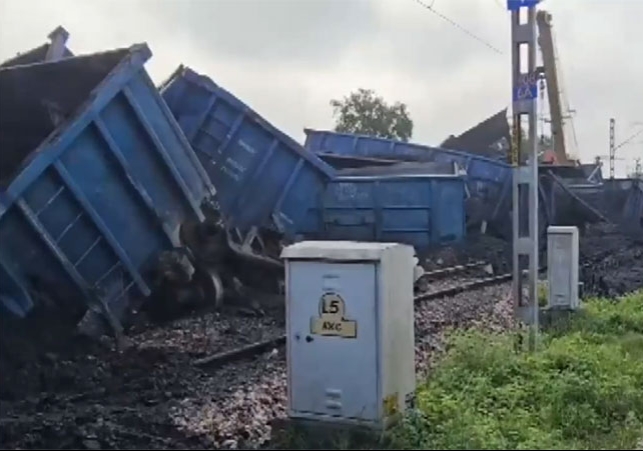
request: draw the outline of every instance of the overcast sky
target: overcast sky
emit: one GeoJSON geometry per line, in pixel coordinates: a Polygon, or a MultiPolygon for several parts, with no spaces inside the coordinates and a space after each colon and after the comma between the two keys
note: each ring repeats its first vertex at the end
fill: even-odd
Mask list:
{"type": "MultiPolygon", "coordinates": [[[[435,0],[432,7],[503,52],[498,54],[412,0],[0,0],[0,61],[45,42],[48,32],[61,24],[72,34],[67,46],[78,55],[147,41],[154,55],[146,66],[156,83],[163,80],[181,63],[203,72],[257,110],[264,117],[302,143],[304,127],[329,128],[334,124],[329,99],[339,98],[360,87],[373,89],[388,101],[406,102],[415,124],[412,141],[435,145],[510,104],[510,22],[502,0],[435,0]]],[[[541,6],[552,13],[566,96],[575,112],[574,121],[581,160],[587,161],[608,153],[609,117],[617,118],[616,139],[618,143],[637,131],[643,121],[643,0],[545,0],[541,6]]],[[[643,156],[643,134],[632,144],[619,149],[617,173],[624,176],[626,166],[634,167],[633,157],[643,156]]]]}

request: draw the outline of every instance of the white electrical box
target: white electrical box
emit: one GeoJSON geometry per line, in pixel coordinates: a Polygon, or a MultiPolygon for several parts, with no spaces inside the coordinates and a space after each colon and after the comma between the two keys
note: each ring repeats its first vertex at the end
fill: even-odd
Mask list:
{"type": "Polygon", "coordinates": [[[549,226],[548,231],[547,251],[548,275],[548,307],[556,309],[577,309],[579,305],[578,287],[579,283],[579,235],[577,227],[557,226],[549,226]]]}
{"type": "Polygon", "coordinates": [[[286,262],[286,282],[287,342],[289,416],[293,419],[316,420],[362,425],[382,430],[391,424],[408,407],[414,403],[415,386],[413,281],[414,273],[414,250],[411,246],[393,243],[374,243],[339,241],[305,241],[289,246],[281,253],[286,262]]]}

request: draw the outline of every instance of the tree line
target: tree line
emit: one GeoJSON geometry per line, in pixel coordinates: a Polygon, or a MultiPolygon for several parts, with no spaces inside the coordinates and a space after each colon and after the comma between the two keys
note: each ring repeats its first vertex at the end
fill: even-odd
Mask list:
{"type": "MultiPolygon", "coordinates": [[[[333,116],[335,120],[334,130],[338,132],[370,136],[407,142],[413,137],[414,124],[408,106],[402,102],[389,103],[381,96],[371,89],[360,88],[341,99],[331,99],[330,104],[333,109],[333,116]]],[[[541,152],[548,148],[552,148],[552,140],[550,136],[542,136],[538,139],[541,152]]],[[[523,141],[526,136],[523,132],[523,141]]]]}

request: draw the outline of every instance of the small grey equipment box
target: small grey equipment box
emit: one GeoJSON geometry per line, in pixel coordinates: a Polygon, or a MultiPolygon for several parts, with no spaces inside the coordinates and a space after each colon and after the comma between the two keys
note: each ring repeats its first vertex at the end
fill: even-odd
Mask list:
{"type": "Polygon", "coordinates": [[[579,306],[579,235],[577,227],[559,226],[550,226],[547,231],[548,235],[547,248],[548,294],[548,309],[576,310],[579,306]]]}
{"type": "Polygon", "coordinates": [[[402,244],[337,241],[304,241],[285,248],[282,255],[286,263],[286,286],[288,389],[288,412],[291,419],[312,420],[364,426],[383,431],[414,403],[415,384],[413,279],[414,265],[414,247],[402,244]]]}

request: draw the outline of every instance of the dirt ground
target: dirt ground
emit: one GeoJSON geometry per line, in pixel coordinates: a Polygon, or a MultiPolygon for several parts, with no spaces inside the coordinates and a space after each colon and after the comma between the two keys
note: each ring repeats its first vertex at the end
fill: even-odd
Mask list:
{"type": "Polygon", "coordinates": [[[270,366],[261,361],[232,364],[214,375],[193,365],[193,360],[221,350],[235,347],[283,333],[282,325],[269,318],[252,318],[231,314],[205,313],[197,314],[164,326],[152,326],[130,337],[130,344],[121,352],[116,351],[108,339],[103,343],[75,340],[61,341],[59,347],[49,346],[49,351],[20,362],[14,360],[14,377],[8,378],[9,372],[3,371],[1,383],[5,390],[0,401],[0,446],[4,448],[103,449],[127,448],[132,449],[204,448],[222,445],[221,439],[195,427],[185,428],[186,418],[196,417],[194,413],[188,415],[189,403],[220,396],[252,382],[253,378],[264,377],[270,366]]]}
{"type": "MultiPolygon", "coordinates": [[[[165,325],[143,324],[130,338],[130,344],[121,352],[115,351],[111,341],[91,342],[68,334],[69,325],[62,323],[51,329],[43,328],[44,323],[51,325],[51,317],[46,314],[16,325],[2,325],[0,347],[0,447],[19,449],[49,448],[105,449],[230,448],[252,443],[265,434],[267,419],[285,414],[284,356],[282,351],[268,352],[258,360],[234,363],[214,372],[191,364],[194,359],[219,351],[283,333],[283,318],[251,317],[236,313],[200,312],[165,325]]],[[[643,243],[635,241],[605,227],[587,230],[581,241],[582,261],[588,263],[581,274],[586,294],[614,296],[643,287],[643,243]]],[[[473,246],[445,249],[426,257],[426,269],[483,260],[493,263],[497,274],[510,269],[510,246],[500,241],[486,238],[473,246]]],[[[417,323],[431,332],[435,326],[435,316],[432,312],[429,319],[417,323]]],[[[429,340],[417,345],[428,350],[440,345],[429,340]]],[[[496,315],[495,307],[490,303],[485,309],[485,315],[496,315]]],[[[439,322],[458,324],[460,320],[447,317],[439,322]]],[[[466,313],[467,322],[476,315],[466,313]]],[[[442,308],[440,315],[452,314],[442,308]]]]}

